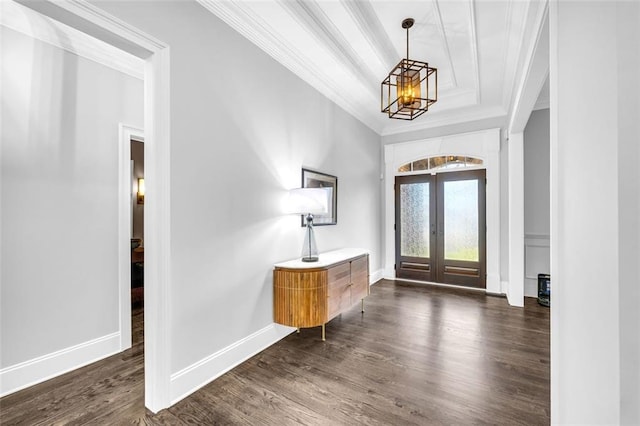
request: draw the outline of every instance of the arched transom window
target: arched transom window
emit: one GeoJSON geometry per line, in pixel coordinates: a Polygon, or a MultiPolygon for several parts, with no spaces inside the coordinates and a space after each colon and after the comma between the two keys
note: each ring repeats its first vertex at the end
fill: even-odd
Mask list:
{"type": "Polygon", "coordinates": [[[398,168],[399,173],[413,172],[418,171],[430,171],[454,169],[477,167],[483,165],[483,160],[479,158],[455,155],[448,155],[446,156],[436,156],[420,159],[403,165],[398,168]]]}

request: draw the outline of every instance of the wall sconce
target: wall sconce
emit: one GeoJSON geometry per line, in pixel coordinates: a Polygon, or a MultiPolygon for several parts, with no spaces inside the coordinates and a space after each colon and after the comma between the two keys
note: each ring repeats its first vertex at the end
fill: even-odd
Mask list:
{"type": "Polygon", "coordinates": [[[144,178],[139,178],[138,181],[137,200],[137,204],[144,204],[145,189],[145,185],[144,178]]]}

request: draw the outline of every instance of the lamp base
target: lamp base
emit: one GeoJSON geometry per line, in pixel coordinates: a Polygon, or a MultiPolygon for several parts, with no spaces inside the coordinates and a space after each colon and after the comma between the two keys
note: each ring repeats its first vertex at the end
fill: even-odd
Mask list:
{"type": "Polygon", "coordinates": [[[301,258],[302,262],[317,262],[319,259],[320,258],[316,256],[313,256],[309,257],[303,257],[301,258]]]}

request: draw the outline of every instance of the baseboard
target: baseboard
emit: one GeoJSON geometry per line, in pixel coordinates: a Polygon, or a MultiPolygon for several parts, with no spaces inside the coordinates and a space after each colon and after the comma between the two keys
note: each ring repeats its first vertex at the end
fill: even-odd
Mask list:
{"type": "Polygon", "coordinates": [[[0,372],[0,397],[7,395],[92,363],[117,353],[120,351],[120,331],[67,348],[27,361],[4,368],[0,372]]]}
{"type": "Polygon", "coordinates": [[[384,270],[382,269],[380,269],[370,274],[370,285],[372,285],[376,283],[384,277],[384,270]]]}
{"type": "Polygon", "coordinates": [[[395,278],[395,269],[393,268],[385,268],[383,274],[383,278],[385,279],[394,280],[395,278]]]}
{"type": "Polygon", "coordinates": [[[281,325],[273,323],[199,361],[171,375],[170,388],[170,394],[171,406],[235,367],[288,335],[297,329],[281,325]]]}
{"type": "Polygon", "coordinates": [[[501,290],[502,294],[507,295],[508,289],[508,281],[501,281],[501,290]]]}
{"type": "Polygon", "coordinates": [[[527,297],[532,297],[537,298],[538,296],[538,284],[537,279],[533,279],[525,278],[524,285],[524,296],[527,297]]]}

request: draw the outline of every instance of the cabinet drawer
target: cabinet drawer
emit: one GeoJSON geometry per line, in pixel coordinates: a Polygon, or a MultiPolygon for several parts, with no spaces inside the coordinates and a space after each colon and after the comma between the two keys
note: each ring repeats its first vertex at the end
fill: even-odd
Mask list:
{"type": "Polygon", "coordinates": [[[350,262],[346,262],[333,267],[328,270],[328,280],[329,293],[336,289],[340,289],[350,284],[350,262]]]}
{"type": "Polygon", "coordinates": [[[354,304],[365,297],[369,295],[369,286],[368,281],[366,278],[365,280],[353,281],[351,288],[351,303],[354,304]]]}
{"type": "Polygon", "coordinates": [[[359,258],[352,261],[351,264],[351,276],[358,275],[363,275],[361,274],[368,275],[369,273],[368,260],[368,256],[364,256],[359,258]]]}
{"type": "Polygon", "coordinates": [[[369,294],[369,279],[368,256],[364,256],[351,262],[351,303],[354,304],[369,294]]]}
{"type": "Polygon", "coordinates": [[[333,289],[335,290],[329,292],[329,297],[328,295],[327,301],[328,321],[343,311],[350,308],[351,304],[351,286],[347,285],[340,288],[333,289]]]}

